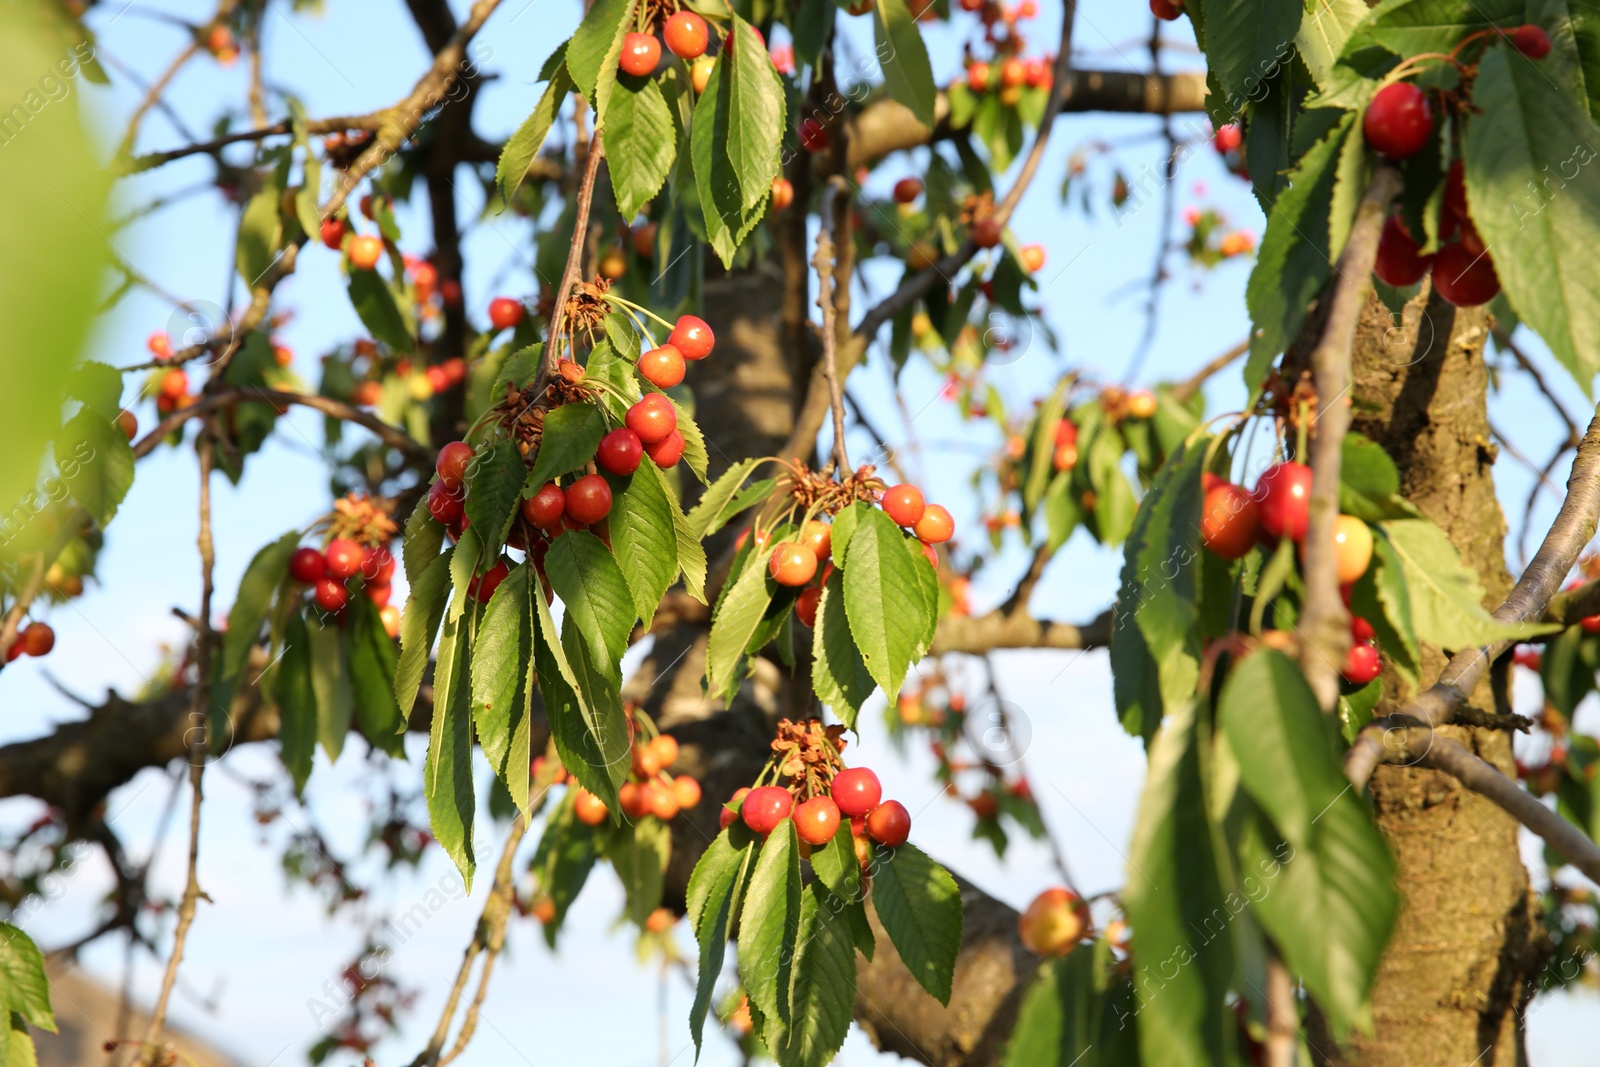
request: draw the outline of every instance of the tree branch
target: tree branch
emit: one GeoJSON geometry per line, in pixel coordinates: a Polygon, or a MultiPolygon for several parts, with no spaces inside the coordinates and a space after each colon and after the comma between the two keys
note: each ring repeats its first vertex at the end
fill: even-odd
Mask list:
{"type": "Polygon", "coordinates": [[[840,478],[848,476],[851,470],[846,448],[843,397],[837,366],[838,331],[834,288],[835,252],[833,237],[835,201],[848,193],[842,179],[835,175],[823,191],[821,217],[813,262],[818,278],[818,304],[822,312],[823,371],[828,387],[834,427],[832,459],[840,478]]]}
{"type": "MultiPolygon", "coordinates": [[[[1594,535],[1600,515],[1600,408],[1597,409],[1574,458],[1566,499],[1531,563],[1493,616],[1504,623],[1542,620],[1582,549],[1594,535]]],[[[1419,722],[1429,729],[1448,722],[1481,678],[1491,662],[1512,645],[1509,640],[1457,652],[1447,664],[1438,681],[1397,715],[1368,724],[1345,755],[1345,773],[1358,789],[1364,788],[1377,764],[1385,758],[1384,735],[1393,728],[1419,722]]],[[[1579,598],[1563,601],[1564,609],[1579,598]]]]}
{"type": "Polygon", "coordinates": [[[1310,457],[1313,476],[1308,527],[1303,544],[1305,599],[1297,627],[1301,641],[1300,664],[1323,711],[1330,712],[1337,706],[1340,670],[1350,646],[1349,616],[1340,598],[1335,556],[1334,528],[1339,512],[1342,443],[1350,424],[1350,388],[1352,348],[1377,251],[1379,236],[1391,204],[1403,186],[1399,171],[1387,165],[1379,165],[1359,205],[1350,235],[1335,267],[1336,275],[1321,338],[1310,357],[1319,405],[1310,457]]]}
{"type": "Polygon", "coordinates": [[[538,384],[544,387],[556,372],[561,355],[559,340],[561,330],[565,323],[567,302],[580,274],[594,188],[600,162],[604,155],[600,132],[597,128],[589,145],[583,178],[578,190],[574,230],[571,247],[556,294],[538,384]]]}
{"type": "Polygon", "coordinates": [[[997,649],[1027,649],[1087,650],[1109,646],[1113,614],[1108,610],[1083,625],[1038,620],[1019,609],[1011,612],[993,612],[980,616],[947,615],[940,621],[929,655],[937,655],[954,652],[980,654],[997,649]]]}
{"type": "Polygon", "coordinates": [[[1214,358],[1192,376],[1172,388],[1171,395],[1176,401],[1183,402],[1193,397],[1209,379],[1235,362],[1249,351],[1250,339],[1246,339],[1214,358]]]}

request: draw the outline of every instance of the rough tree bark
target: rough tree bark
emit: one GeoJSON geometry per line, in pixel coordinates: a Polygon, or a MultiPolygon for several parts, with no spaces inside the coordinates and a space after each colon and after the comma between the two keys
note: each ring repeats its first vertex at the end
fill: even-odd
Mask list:
{"type": "MultiPolygon", "coordinates": [[[[1375,1032],[1338,1051],[1326,1033],[1313,1026],[1312,1040],[1321,1063],[1387,1067],[1422,1063],[1504,1065],[1525,1063],[1520,1020],[1529,977],[1539,964],[1537,903],[1518,852],[1518,823],[1443,772],[1384,765],[1370,782],[1379,825],[1395,855],[1403,904],[1395,934],[1383,958],[1373,999],[1375,1032]]],[[[1483,310],[1459,310],[1421,295],[1407,306],[1399,322],[1374,298],[1368,298],[1354,352],[1353,429],[1382,445],[1400,468],[1402,493],[1439,526],[1481,578],[1487,608],[1496,606],[1512,585],[1504,560],[1505,520],[1495,494],[1486,403],[1488,374],[1482,354],[1490,325],[1483,310]]],[[[1514,771],[1510,737],[1507,731],[1451,725],[1442,730],[1506,773],[1514,771]]],[[[1504,669],[1495,671],[1470,695],[1475,707],[1508,711],[1504,669]]],[[[1447,658],[1441,649],[1423,646],[1423,677],[1436,677],[1447,658]]],[[[1386,672],[1380,715],[1402,707],[1396,680],[1386,672]]]]}

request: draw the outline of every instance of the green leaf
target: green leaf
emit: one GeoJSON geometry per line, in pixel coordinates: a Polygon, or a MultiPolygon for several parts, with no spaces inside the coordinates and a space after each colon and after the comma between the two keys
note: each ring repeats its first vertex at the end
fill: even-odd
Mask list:
{"type": "Polygon", "coordinates": [[[1278,886],[1259,901],[1259,915],[1287,960],[1342,1037],[1355,1027],[1370,1025],[1369,997],[1380,958],[1399,909],[1392,861],[1380,833],[1342,773],[1335,740],[1300,669],[1280,652],[1265,648],[1232,665],[1218,703],[1216,719],[1237,760],[1243,787],[1293,849],[1285,863],[1297,884],[1278,886]]]}
{"type": "MultiPolygon", "coordinates": [[[[424,786],[432,834],[454,862],[470,892],[475,865],[472,836],[475,807],[472,761],[473,730],[466,670],[453,670],[436,688],[428,748],[424,768],[424,786]]],[[[456,635],[454,626],[446,626],[446,639],[453,643],[452,657],[457,660],[466,658],[469,637],[464,628],[456,635]]],[[[441,650],[441,672],[445,664],[445,651],[441,650]]]]}
{"type": "Polygon", "coordinates": [[[652,912],[661,905],[665,870],[670,852],[670,837],[667,825],[656,818],[638,820],[629,831],[625,830],[613,839],[606,852],[624,887],[627,914],[634,923],[642,928],[652,912]]]}
{"type": "MultiPolygon", "coordinates": [[[[1586,101],[1591,116],[1600,115],[1600,18],[1596,18],[1594,0],[1530,0],[1525,21],[1545,28],[1552,42],[1552,52],[1540,63],[1546,72],[1563,85],[1578,99],[1586,101]]],[[[1497,326],[1506,326],[1497,315],[1497,326]]]]}
{"type": "Polygon", "coordinates": [[[882,510],[870,509],[862,515],[848,545],[849,566],[844,570],[843,603],[850,631],[870,674],[891,701],[896,698],[921,640],[926,612],[915,567],[926,563],[918,560],[900,528],[882,510]]]}
{"type": "Polygon", "coordinates": [[[935,105],[937,93],[927,52],[915,17],[904,0],[880,0],[875,6],[874,31],[875,49],[889,95],[909,109],[916,121],[930,132],[935,124],[935,105]]]}
{"type": "Polygon", "coordinates": [[[418,506],[413,508],[405,526],[402,542],[402,559],[405,574],[410,581],[414,581],[438,556],[443,545],[444,527],[432,518],[425,506],[418,506]]]}
{"type": "Polygon", "coordinates": [[[519,508],[521,491],[527,472],[515,442],[510,439],[502,439],[489,448],[478,452],[472,459],[468,475],[465,509],[472,528],[477,532],[486,559],[497,557],[504,538],[519,508]]]}
{"type": "Polygon", "coordinates": [[[1533,623],[1504,623],[1494,618],[1481,606],[1485,595],[1475,570],[1461,561],[1453,545],[1438,527],[1427,519],[1390,520],[1379,525],[1376,532],[1391,546],[1404,574],[1416,636],[1445,650],[1458,650],[1499,640],[1518,640],[1558,630],[1558,626],[1533,623]]]}
{"type": "Polygon", "coordinates": [[[1295,38],[1296,49],[1318,86],[1325,87],[1330,83],[1330,75],[1354,29],[1368,15],[1369,7],[1361,0],[1305,0],[1304,16],[1295,38]]]}
{"type": "Polygon", "coordinates": [[[392,682],[395,674],[397,657],[393,640],[385,632],[377,606],[366,595],[354,595],[346,611],[346,639],[355,711],[363,734],[373,747],[393,757],[405,759],[404,738],[406,722],[397,705],[392,682]]]}
{"type": "Polygon", "coordinates": [[[1448,52],[1467,35],[1497,25],[1507,28],[1523,23],[1524,0],[1386,0],[1373,9],[1365,24],[1352,37],[1345,51],[1353,52],[1364,46],[1376,44],[1400,56],[1410,56],[1425,52],[1448,52]]]}
{"type": "Polygon", "coordinates": [[[73,497],[102,528],[110,522],[134,481],[134,458],[128,439],[117,425],[91,410],[82,410],[63,427],[56,453],[57,468],[73,497]]]}
{"type": "Polygon", "coordinates": [[[760,463],[756,460],[747,460],[730,469],[702,495],[700,500],[688,515],[691,530],[703,538],[723,528],[733,517],[767,497],[776,486],[776,480],[772,478],[762,479],[741,490],[738,483],[760,463]],[[741,474],[737,481],[728,481],[734,474],[741,474]],[[719,489],[725,491],[727,495],[718,494],[719,489]]]}
{"type": "Polygon", "coordinates": [[[93,361],[84,361],[71,369],[68,384],[68,395],[82,402],[84,406],[111,422],[115,422],[122,410],[121,397],[123,389],[122,373],[117,369],[105,363],[93,361]]]}
{"type": "Polygon", "coordinates": [[[781,157],[781,137],[785,127],[785,103],[782,83],[753,27],[735,13],[731,33],[744,44],[723,51],[695,108],[690,131],[691,151],[699,202],[713,249],[725,265],[730,265],[736,249],[761,216],[759,208],[769,194],[781,157]]]}
{"type": "MultiPolygon", "coordinates": [[[[228,626],[223,638],[221,679],[228,684],[243,674],[251,650],[255,647],[269,608],[277,591],[286,581],[289,561],[299,544],[299,531],[292,531],[258,551],[247,567],[228,617],[228,626]]],[[[225,688],[231,696],[231,684],[225,688]]]]}
{"type": "Polygon", "coordinates": [[[1399,496],[1399,474],[1394,462],[1380,446],[1358,433],[1347,434],[1342,444],[1340,499],[1340,510],[1370,523],[1389,518],[1417,517],[1416,509],[1399,496]]]}
{"type": "Polygon", "coordinates": [[[766,1016],[787,1022],[791,1017],[790,988],[801,914],[801,883],[798,846],[793,820],[788,818],[772,831],[761,845],[740,914],[738,960],[738,971],[753,1006],[766,1016]]]}
{"type": "Polygon", "coordinates": [[[1054,471],[1055,432],[1057,426],[1066,415],[1065,390],[1056,387],[1045,397],[1034,420],[1034,431],[1030,449],[1031,458],[1022,494],[1024,506],[1030,514],[1043,498],[1054,471]]]}
{"type": "Polygon", "coordinates": [[[1392,544],[1387,538],[1375,535],[1373,559],[1366,573],[1352,586],[1350,604],[1352,612],[1372,624],[1377,644],[1388,663],[1401,677],[1405,696],[1416,690],[1420,676],[1421,660],[1411,615],[1411,601],[1402,564],[1392,544]]]}
{"type": "Polygon", "coordinates": [[[816,881],[803,890],[796,956],[793,965],[792,1003],[790,1025],[772,1024],[767,1037],[780,1067],[827,1067],[840,1049],[852,1023],[856,985],[855,950],[849,925],[840,914],[847,905],[816,881]]]}
{"type": "Polygon", "coordinates": [[[832,557],[836,570],[843,570],[846,564],[849,545],[860,523],[862,517],[872,510],[871,505],[857,500],[836,514],[833,519],[831,537],[832,557]]]}
{"type": "Polygon", "coordinates": [[[608,520],[614,558],[618,561],[639,618],[648,624],[679,571],[677,527],[680,514],[658,469],[646,459],[632,476],[607,476],[613,492],[613,506],[608,520]]]}
{"type": "Polygon", "coordinates": [[[685,587],[689,594],[702,604],[706,603],[704,588],[707,568],[707,560],[704,547],[668,484],[664,473],[650,464],[650,476],[659,482],[669,502],[675,545],[677,566],[681,573],[685,587]]]}
{"type": "Polygon", "coordinates": [[[608,77],[614,84],[623,36],[632,29],[633,0],[598,0],[589,9],[566,46],[565,69],[584,96],[595,106],[598,87],[603,77],[608,77]]]}
{"type": "Polygon", "coordinates": [[[1345,113],[1330,133],[1309,150],[1289,176],[1289,183],[1272,204],[1258,258],[1247,287],[1247,303],[1255,329],[1246,374],[1247,386],[1259,385],[1273,359],[1286,348],[1299,329],[1311,301],[1318,295],[1330,274],[1332,257],[1329,226],[1338,161],[1343,145],[1354,127],[1354,115],[1345,113]]]}
{"type": "Polygon", "coordinates": [[[1539,334],[1588,395],[1600,364],[1600,278],[1593,269],[1592,252],[1600,238],[1600,169],[1589,165],[1597,155],[1590,142],[1595,130],[1583,103],[1551,81],[1540,65],[1505,45],[1488,48],[1472,88],[1476,113],[1466,125],[1463,149],[1467,187],[1474,222],[1491,251],[1495,270],[1518,316],[1539,334]],[[1530,175],[1544,175],[1532,185],[1530,175]]]}
{"type": "Polygon", "coordinates": [[[1018,1016],[1007,1045],[1002,1067],[1064,1067],[1080,1063],[1086,1067],[1099,1035],[1094,1010],[1096,997],[1093,953],[1080,947],[1069,952],[1065,957],[1048,961],[1041,966],[1024,994],[1018,1016]]]}
{"type": "Polygon", "coordinates": [[[812,685],[820,702],[830,708],[840,721],[853,730],[861,707],[876,689],[876,685],[852,637],[844,609],[844,573],[836,569],[825,584],[818,604],[813,639],[812,685]]]}
{"type": "Polygon", "coordinates": [[[284,231],[281,209],[282,187],[277,182],[269,180],[247,202],[241,217],[236,244],[236,267],[247,288],[256,286],[279,256],[283,241],[284,231]]]}
{"type": "Polygon", "coordinates": [[[618,812],[617,791],[628,770],[629,743],[626,723],[616,687],[590,669],[587,652],[577,640],[582,661],[574,666],[541,591],[532,590],[535,667],[551,735],[563,764],[579,783],[605,801],[612,813],[618,812]]]}
{"type": "Polygon", "coordinates": [[[1047,546],[1052,552],[1060,548],[1084,519],[1084,511],[1074,488],[1074,480],[1070,471],[1061,471],[1050,482],[1043,501],[1043,510],[1046,518],[1047,546]]]}
{"type": "Polygon", "coordinates": [[[843,901],[854,901],[861,895],[862,883],[860,866],[855,853],[852,832],[848,820],[843,820],[834,835],[825,845],[813,848],[810,859],[813,871],[833,895],[843,901]]]}
{"type": "Polygon", "coordinates": [[[348,280],[348,290],[351,302],[359,318],[375,339],[401,352],[411,352],[415,347],[410,324],[397,303],[394,294],[376,270],[351,269],[348,280]]]}
{"type": "Polygon", "coordinates": [[[706,677],[713,693],[728,693],[738,686],[739,677],[736,672],[748,644],[762,622],[777,588],[767,569],[771,551],[769,546],[751,551],[742,570],[724,588],[713,611],[711,628],[706,651],[706,677]]]}
{"type": "Polygon", "coordinates": [[[879,918],[903,963],[926,991],[948,1007],[951,992],[954,966],[962,941],[962,910],[959,887],[947,871],[910,843],[891,849],[875,844],[871,897],[879,918]]]}
{"type": "Polygon", "coordinates": [[[294,783],[297,796],[301,794],[312,770],[317,734],[316,694],[313,687],[309,637],[303,616],[297,611],[291,614],[286,628],[283,651],[273,695],[278,710],[281,758],[294,783]]]}
{"type": "Polygon", "coordinates": [[[520,811],[529,810],[530,714],[524,667],[532,655],[531,608],[529,603],[532,569],[525,563],[517,565],[495,589],[476,633],[470,669],[472,718],[480,747],[520,811]]]}
{"type": "Polygon", "coordinates": [[[525,346],[506,356],[496,372],[489,395],[496,400],[503,397],[508,386],[520,391],[533,384],[536,379],[542,363],[544,346],[541,342],[525,346]]]}
{"type": "Polygon", "coordinates": [[[1130,852],[1124,902],[1131,925],[1138,931],[1142,959],[1172,962],[1158,975],[1155,968],[1135,968],[1135,982],[1141,1004],[1137,1017],[1143,1062],[1185,1067],[1203,1067],[1232,1062],[1234,1022],[1223,1005],[1233,968],[1230,936],[1213,934],[1217,915],[1229,915],[1208,808],[1202,765],[1205,742],[1199,735],[1198,706],[1193,700],[1173,708],[1154,737],[1130,852]]]}
{"type": "Polygon", "coordinates": [[[558,476],[585,466],[593,457],[600,440],[608,432],[599,408],[590,403],[562,405],[546,413],[540,449],[534,466],[524,481],[524,496],[531,497],[545,484],[558,476]]]}
{"type": "Polygon", "coordinates": [[[630,220],[641,211],[661,188],[675,159],[678,143],[678,132],[659,85],[655,79],[624,76],[609,98],[604,126],[606,155],[619,216],[630,220]]]}
{"type": "Polygon", "coordinates": [[[737,890],[754,852],[749,834],[739,821],[721,833],[702,854],[691,875],[687,890],[687,917],[696,937],[699,959],[696,993],[690,1016],[690,1024],[697,1051],[701,1048],[704,1021],[721,971],[733,917],[737,910],[737,890]],[[741,839],[736,845],[733,839],[735,834],[741,839]]]}
{"type": "Polygon", "coordinates": [[[614,556],[599,538],[586,531],[568,531],[552,540],[546,556],[545,567],[555,593],[562,601],[569,617],[583,635],[589,647],[613,677],[617,677],[636,617],[627,584],[614,556]]]}
{"type": "Polygon", "coordinates": [[[587,827],[578,823],[573,814],[574,791],[569,789],[547,821],[530,867],[536,874],[538,887],[550,900],[556,912],[552,920],[544,925],[546,940],[551,947],[571,904],[579,895],[598,856],[596,850],[597,835],[587,827]]]}
{"type": "Polygon", "coordinates": [[[1300,3],[1289,0],[1199,0],[1205,27],[1206,56],[1209,68],[1225,95],[1228,113],[1240,113],[1248,101],[1257,98],[1262,81],[1291,59],[1304,12],[1300,3]]]}
{"type": "Polygon", "coordinates": [[[0,923],[0,1001],[5,1011],[19,1015],[29,1024],[54,1033],[57,1029],[50,1003],[50,987],[44,971],[44,958],[36,945],[24,931],[9,923],[0,923]]]}
{"type": "Polygon", "coordinates": [[[394,684],[397,704],[403,716],[409,716],[413,709],[430,653],[444,615],[449,590],[454,548],[436,556],[419,572],[408,569],[410,585],[401,625],[401,652],[396,669],[394,684]]]}
{"type": "MultiPolygon", "coordinates": [[[[525,179],[528,169],[536,158],[563,103],[574,86],[564,62],[552,74],[549,84],[531,113],[503,147],[497,166],[496,179],[502,203],[508,205],[525,179]]],[[[563,59],[567,45],[563,42],[555,54],[563,59]]]]}
{"type": "Polygon", "coordinates": [[[312,686],[317,702],[318,737],[330,760],[336,762],[341,752],[353,718],[354,700],[352,681],[347,669],[342,630],[336,625],[325,625],[318,619],[309,619],[307,626],[312,670],[312,686]]]}

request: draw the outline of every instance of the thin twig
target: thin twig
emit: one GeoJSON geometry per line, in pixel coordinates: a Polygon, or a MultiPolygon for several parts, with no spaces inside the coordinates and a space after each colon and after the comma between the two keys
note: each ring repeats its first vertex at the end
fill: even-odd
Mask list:
{"type": "MultiPolygon", "coordinates": [[[[223,148],[236,143],[261,140],[293,133],[293,126],[288,120],[239,131],[201,142],[192,143],[172,149],[149,153],[128,159],[118,170],[118,174],[135,173],[155,168],[176,160],[199,154],[215,154],[223,148]]],[[[303,125],[308,134],[321,134],[359,130],[372,132],[377,130],[384,116],[384,111],[358,116],[336,117],[308,121],[303,125]]],[[[206,188],[214,188],[208,183],[206,188]]]]}
{"type": "Polygon", "coordinates": [[[822,311],[823,368],[829,390],[834,427],[832,454],[833,463],[840,477],[846,476],[851,470],[846,448],[843,397],[837,366],[837,321],[834,288],[835,252],[833,233],[835,199],[845,193],[844,181],[836,175],[831,179],[822,197],[821,216],[813,265],[818,277],[818,304],[822,311]]]}
{"type": "Polygon", "coordinates": [[[526,819],[519,813],[513,820],[497,866],[493,884],[433,1034],[425,1048],[411,1062],[409,1067],[443,1067],[463,1051],[473,1034],[496,958],[503,947],[506,925],[510,914],[513,891],[512,871],[514,854],[527,828],[526,819]],[[451,1021],[471,976],[473,966],[478,956],[487,953],[476,994],[464,1018],[462,1029],[448,1055],[441,1056],[451,1021]]]}
{"type": "Polygon", "coordinates": [[[136,140],[139,127],[144,117],[160,98],[174,77],[202,48],[197,37],[183,49],[156,80],[151,83],[145,95],[130,117],[128,126],[117,152],[116,157],[126,157],[130,155],[136,140]]]}
{"type": "MultiPolygon", "coordinates": [[[[1501,622],[1525,622],[1541,620],[1557,598],[1557,592],[1581,552],[1595,533],[1600,514],[1600,407],[1577,449],[1567,487],[1567,496],[1534,558],[1502,604],[1492,614],[1501,622]]],[[[1345,775],[1359,789],[1364,788],[1375,767],[1386,758],[1385,735],[1393,729],[1420,723],[1429,730],[1450,720],[1486,672],[1490,663],[1515,642],[1503,640],[1457,652],[1447,664],[1438,681],[1398,714],[1367,725],[1345,755],[1345,775]]]]}
{"type": "Polygon", "coordinates": [[[1249,351],[1251,341],[1247,338],[1214,358],[1188,379],[1174,386],[1170,394],[1175,401],[1184,402],[1194,396],[1209,379],[1235,362],[1249,351]]]}
{"type": "Polygon", "coordinates": [[[197,541],[201,562],[202,589],[199,610],[196,655],[197,677],[188,739],[189,779],[192,797],[190,811],[191,822],[186,884],[178,908],[173,947],[141,1045],[139,1063],[152,1067],[167,1060],[158,1042],[201,893],[197,873],[203,794],[202,777],[209,750],[209,731],[206,726],[210,712],[212,631],[211,622],[215,556],[212,529],[210,481],[213,445],[206,425],[196,443],[199,460],[199,530],[197,541]]]}
{"type": "Polygon", "coordinates": [[[599,165],[605,154],[600,133],[597,129],[589,145],[583,177],[577,193],[576,215],[571,247],[558,287],[545,349],[543,354],[539,385],[546,385],[557,370],[560,356],[559,336],[565,322],[565,306],[580,275],[591,206],[599,165]]]}
{"type": "Polygon", "coordinates": [[[1403,186],[1400,174],[1392,166],[1379,165],[1359,205],[1347,242],[1335,267],[1335,279],[1321,338],[1309,357],[1321,410],[1314,421],[1315,436],[1311,446],[1312,486],[1308,527],[1303,546],[1304,605],[1296,628],[1301,639],[1300,664],[1324,712],[1337,706],[1340,670],[1350,645],[1348,613],[1341,600],[1335,560],[1334,529],[1339,513],[1342,444],[1350,423],[1349,396],[1352,350],[1377,251],[1379,236],[1390,205],[1403,186]]]}

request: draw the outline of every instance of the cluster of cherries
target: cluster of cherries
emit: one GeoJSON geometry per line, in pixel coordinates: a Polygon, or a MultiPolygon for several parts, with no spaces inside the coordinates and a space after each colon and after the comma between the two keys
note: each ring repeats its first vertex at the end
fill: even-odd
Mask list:
{"type": "Polygon", "coordinates": [[[959,8],[977,15],[984,29],[984,41],[996,50],[993,60],[969,59],[965,71],[966,86],[974,93],[996,92],[1001,103],[1011,107],[1017,104],[1025,87],[1048,89],[1053,81],[1052,60],[1047,57],[1022,58],[1025,43],[1017,24],[1037,16],[1038,8],[1035,0],[1023,0],[1015,6],[1004,6],[995,0],[959,0],[959,8]]]}
{"type": "MultiPolygon", "coordinates": [[[[692,11],[679,10],[666,19],[662,29],[662,35],[669,50],[678,58],[692,61],[704,56],[710,42],[710,32],[706,20],[692,11]]],[[[652,33],[635,31],[625,34],[618,62],[619,68],[623,73],[636,77],[649,77],[655,73],[661,58],[661,41],[652,33]]],[[[696,87],[698,92],[703,89],[703,85],[696,87]]]]}
{"type": "MultiPolygon", "coordinates": [[[[1202,504],[1201,539],[1205,549],[1226,560],[1239,560],[1258,544],[1274,546],[1285,538],[1300,546],[1304,541],[1309,523],[1312,471],[1306,464],[1289,461],[1276,464],[1260,474],[1253,492],[1209,472],[1202,475],[1204,495],[1202,504]]],[[[1373,555],[1373,537],[1370,526],[1356,516],[1340,514],[1334,523],[1334,558],[1336,575],[1348,607],[1349,587],[1366,573],[1373,555]]],[[[1352,616],[1351,626],[1353,642],[1341,672],[1346,681],[1358,686],[1368,684],[1381,672],[1380,656],[1373,640],[1375,632],[1369,620],[1352,616]]]]}
{"type": "MultiPolygon", "coordinates": [[[[678,758],[679,746],[675,738],[664,733],[647,739],[634,741],[631,750],[630,777],[619,789],[618,801],[623,815],[634,821],[651,815],[665,822],[699,805],[702,795],[700,783],[690,775],[671,775],[666,771],[678,758]]],[[[609,809],[600,797],[579,786],[574,794],[574,816],[587,826],[598,826],[610,817],[609,809]]],[[[636,729],[632,717],[628,720],[630,732],[636,729]]]]}
{"type": "MultiPolygon", "coordinates": [[[[1414,284],[1431,271],[1433,287],[1442,298],[1457,306],[1476,306],[1488,302],[1501,290],[1492,260],[1469,215],[1462,163],[1458,158],[1448,169],[1439,224],[1440,246],[1437,254],[1422,256],[1418,244],[1397,213],[1384,222],[1374,271],[1384,283],[1401,288],[1414,284]]],[[[1363,132],[1368,144],[1389,160],[1402,161],[1418,154],[1434,135],[1435,115],[1426,91],[1414,83],[1402,80],[1389,83],[1376,93],[1363,118],[1363,132]]],[[[1543,59],[1551,51],[1551,42],[1544,29],[1532,24],[1517,27],[1504,34],[1512,46],[1533,60],[1543,59]]],[[[1469,36],[1455,51],[1459,52],[1469,42],[1500,31],[1487,31],[1469,36]]],[[[1453,56],[1448,59],[1464,73],[1468,72],[1453,56]]]]}
{"type": "Polygon", "coordinates": [[[399,635],[401,615],[398,607],[390,602],[395,561],[388,547],[382,544],[365,546],[348,537],[334,537],[320,550],[306,545],[298,549],[290,557],[288,571],[293,580],[311,588],[313,601],[321,610],[336,614],[342,613],[348,604],[353,581],[360,582],[359,588],[378,608],[386,632],[392,639],[399,635]]]}
{"type": "MultiPolygon", "coordinates": [[[[647,393],[626,411],[623,426],[611,430],[599,441],[593,463],[603,471],[623,478],[635,473],[646,456],[659,468],[669,469],[680,461],[687,443],[677,425],[677,410],[662,393],[647,393]]],[[[608,517],[614,500],[610,485],[600,473],[580,475],[564,487],[551,480],[521,502],[521,514],[528,524],[551,539],[566,530],[586,528],[608,517]]],[[[645,380],[663,389],[682,382],[687,360],[702,360],[712,353],[715,341],[710,325],[694,315],[680,316],[665,344],[640,354],[636,369],[645,380]]],[[[425,499],[430,515],[458,537],[470,523],[465,513],[466,481],[477,451],[471,445],[459,440],[443,446],[436,460],[437,477],[425,499]]],[[[503,559],[480,578],[480,599],[487,599],[510,568],[503,559]]],[[[586,375],[582,367],[564,358],[558,367],[564,381],[579,385],[586,375]]],[[[546,540],[530,549],[541,559],[546,540]]],[[[505,306],[501,305],[502,321],[506,316],[505,306]]]]}
{"type": "Polygon", "coordinates": [[[7,650],[6,659],[8,663],[24,655],[42,657],[52,651],[55,643],[55,634],[52,627],[43,622],[32,622],[20,630],[11,647],[7,650]]]}
{"type": "Polygon", "coordinates": [[[911,816],[903,804],[896,800],[882,801],[882,783],[869,767],[843,768],[834,775],[826,793],[818,793],[796,803],[795,789],[803,788],[800,780],[789,788],[771,785],[739,789],[721,811],[720,824],[725,830],[737,818],[762,839],[792,817],[797,835],[807,846],[820,847],[832,840],[843,819],[849,819],[858,858],[865,867],[871,855],[867,839],[892,848],[904,844],[910,834],[911,816]]]}

